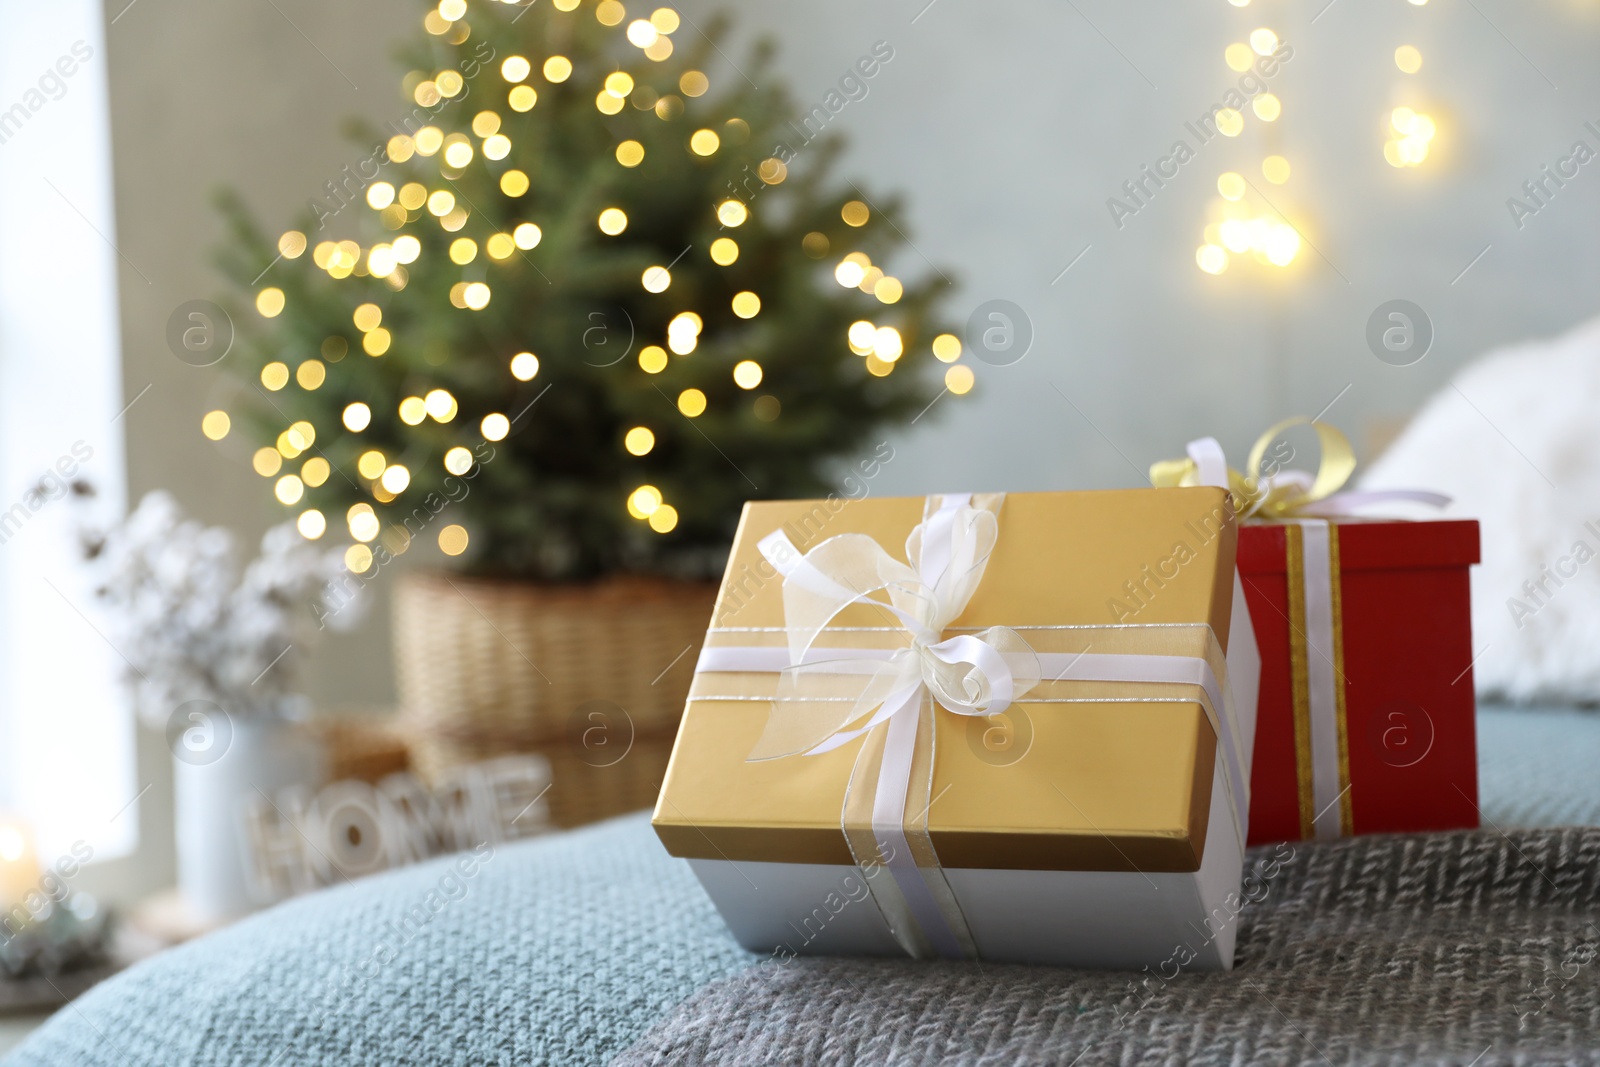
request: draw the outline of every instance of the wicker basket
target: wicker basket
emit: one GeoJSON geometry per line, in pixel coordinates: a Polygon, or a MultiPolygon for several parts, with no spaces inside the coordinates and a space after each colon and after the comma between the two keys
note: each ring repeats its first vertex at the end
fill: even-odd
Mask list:
{"type": "Polygon", "coordinates": [[[555,823],[570,827],[654,803],[715,597],[715,585],[621,576],[583,587],[488,581],[431,573],[408,573],[397,583],[394,605],[395,652],[402,720],[416,770],[429,779],[449,767],[512,752],[538,752],[552,761],[553,783],[548,798],[555,823]]]}
{"type": "Polygon", "coordinates": [[[323,746],[327,762],[327,778],[329,782],[353,779],[376,783],[390,774],[408,770],[410,766],[409,746],[391,716],[354,711],[317,714],[308,724],[308,730],[323,746]]]}

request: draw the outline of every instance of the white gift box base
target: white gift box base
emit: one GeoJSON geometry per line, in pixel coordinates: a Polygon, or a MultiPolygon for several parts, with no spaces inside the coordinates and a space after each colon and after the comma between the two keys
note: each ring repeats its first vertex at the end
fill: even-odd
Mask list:
{"type": "MultiPolygon", "coordinates": [[[[1242,852],[1229,814],[1220,753],[1213,778],[1207,836],[1198,872],[1049,871],[945,868],[945,875],[970,928],[981,960],[1121,970],[1229,970],[1232,966],[1241,898],[1242,852]]],[[[863,872],[857,866],[690,859],[689,863],[739,943],[748,949],[785,957],[798,954],[904,956],[868,892],[863,872]]],[[[1228,667],[1248,776],[1255,726],[1260,659],[1242,589],[1236,577],[1228,667]]],[[[874,877],[890,877],[880,868],[874,877]]]]}

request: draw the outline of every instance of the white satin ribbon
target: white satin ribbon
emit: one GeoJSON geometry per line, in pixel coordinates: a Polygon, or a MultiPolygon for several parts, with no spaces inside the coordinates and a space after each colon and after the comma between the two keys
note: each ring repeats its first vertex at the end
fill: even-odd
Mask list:
{"type": "MultiPolygon", "coordinates": [[[[1234,783],[1246,783],[1240,739],[1232,728],[1226,694],[1212,666],[1201,656],[1034,652],[1040,681],[1065,681],[1192,685],[1203,689],[1219,722],[1218,739],[1225,759],[1232,812],[1241,831],[1247,820],[1248,796],[1243,786],[1233,789],[1234,783]]],[[[703,646],[696,665],[696,673],[779,673],[792,669],[789,651],[771,646],[703,646]]],[[[833,647],[808,650],[803,659],[804,665],[822,667],[836,675],[876,676],[901,652],[882,648],[833,647]]],[[[840,733],[803,754],[826,752],[865,733],[867,728],[840,733]]],[[[906,705],[895,703],[873,720],[888,721],[906,705]]],[[[938,701],[939,705],[958,714],[989,716],[998,711],[964,711],[938,701]]],[[[922,694],[913,687],[895,692],[906,699],[922,694]]],[[[1334,762],[1334,782],[1338,778],[1334,762]]]]}
{"type": "Polygon", "coordinates": [[[1337,686],[1344,684],[1335,671],[1335,633],[1329,523],[1323,519],[1295,520],[1302,528],[1304,609],[1307,644],[1311,652],[1306,659],[1315,837],[1320,840],[1332,840],[1341,837],[1340,776],[1337,686]]]}
{"type": "MultiPolygon", "coordinates": [[[[926,945],[939,955],[956,958],[973,955],[971,937],[959,912],[949,914],[917,864],[906,831],[907,799],[916,758],[919,716],[926,703],[964,717],[998,715],[1044,680],[1186,684],[1203,687],[1215,715],[1231,812],[1242,843],[1248,803],[1241,754],[1224,688],[1205,658],[1175,655],[1037,653],[1015,630],[1003,626],[943,636],[977,590],[998,534],[999,495],[976,507],[969,493],[928,498],[924,519],[906,541],[907,564],[894,559],[869,535],[839,534],[801,554],[781,529],[757,542],[762,555],[782,574],[788,648],[707,645],[700,654],[696,672],[777,672],[782,674],[766,730],[751,760],[825,753],[887,726],[871,809],[871,829],[888,857],[885,863],[926,945]],[[841,611],[862,603],[881,610],[899,624],[900,648],[817,648],[813,643],[841,611]]],[[[909,953],[919,956],[920,939],[895,933],[909,953]]]]}

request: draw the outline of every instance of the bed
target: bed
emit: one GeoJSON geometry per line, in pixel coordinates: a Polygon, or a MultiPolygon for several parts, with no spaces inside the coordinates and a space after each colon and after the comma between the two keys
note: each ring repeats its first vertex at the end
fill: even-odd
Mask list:
{"type": "Polygon", "coordinates": [[[735,946],[684,863],[664,854],[642,813],[570,833],[424,864],[296,899],[132,968],[65,1007],[5,1061],[6,1067],[239,1067],[243,1065],[778,1063],[1283,1063],[1296,1061],[1430,1063],[1600,1062],[1600,712],[1560,708],[1485,708],[1478,713],[1483,829],[1465,833],[1360,839],[1251,852],[1258,873],[1275,864],[1268,895],[1241,914],[1239,964],[1232,974],[1099,973],[976,964],[917,964],[900,960],[768,959],[735,946]]]}

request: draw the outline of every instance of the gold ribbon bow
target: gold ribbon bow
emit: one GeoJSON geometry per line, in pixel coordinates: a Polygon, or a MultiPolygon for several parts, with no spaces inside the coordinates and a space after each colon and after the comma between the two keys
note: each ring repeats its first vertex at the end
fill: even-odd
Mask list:
{"type": "Polygon", "coordinates": [[[1356,467],[1353,449],[1345,434],[1330,424],[1296,415],[1280,421],[1264,432],[1253,445],[1244,471],[1227,467],[1215,439],[1205,438],[1192,443],[1186,458],[1158,461],[1150,467],[1151,483],[1158,488],[1222,484],[1222,480],[1204,468],[1220,464],[1240,518],[1275,520],[1340,513],[1343,508],[1322,506],[1345,487],[1356,467]],[[1300,425],[1309,425],[1317,432],[1321,453],[1316,473],[1287,468],[1268,454],[1275,440],[1286,431],[1300,425]]]}

